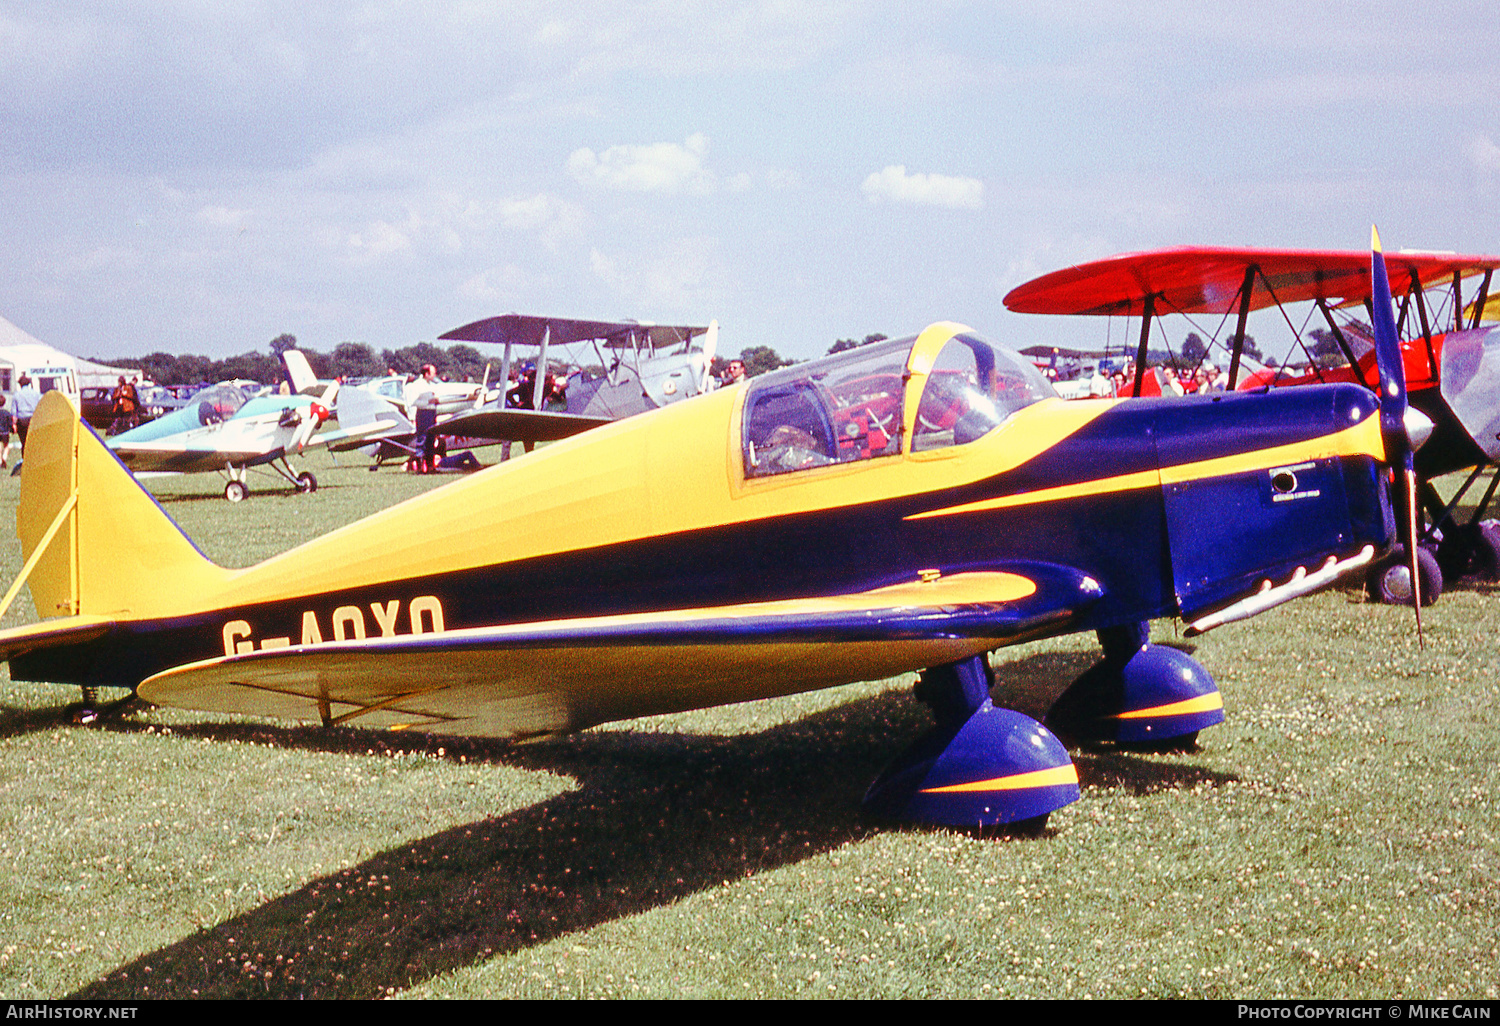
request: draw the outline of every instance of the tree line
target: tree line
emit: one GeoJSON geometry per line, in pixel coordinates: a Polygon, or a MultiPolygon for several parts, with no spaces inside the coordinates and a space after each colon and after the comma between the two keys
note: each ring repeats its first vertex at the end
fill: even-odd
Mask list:
{"type": "Polygon", "coordinates": [[[162,385],[187,385],[240,378],[272,384],[284,378],[280,357],[285,350],[297,348],[305,354],[312,369],[320,378],[375,378],[391,373],[418,375],[426,364],[434,365],[439,375],[450,380],[482,380],[488,362],[498,371],[498,358],[484,356],[474,346],[459,344],[445,349],[426,341],[398,349],[376,350],[366,343],[342,342],[326,353],[298,346],[295,336],[283,333],[269,343],[269,352],[252,351],[221,359],[201,355],[154,352],[141,357],[115,358],[89,357],[97,363],[139,370],[143,377],[162,385]]]}
{"type": "MultiPolygon", "coordinates": [[[[279,358],[286,349],[300,349],[319,378],[372,378],[392,374],[420,374],[424,365],[432,364],[440,377],[455,381],[484,379],[486,363],[491,364],[491,375],[498,373],[499,359],[485,355],[471,345],[459,344],[446,349],[425,341],[401,348],[376,350],[369,344],[343,341],[326,353],[299,346],[294,335],[282,334],[269,342],[269,352],[251,351],[219,360],[203,355],[153,352],[141,357],[88,357],[96,363],[139,371],[143,378],[161,385],[189,385],[237,378],[273,384],[285,376],[279,358]]],[[[795,363],[766,345],[743,348],[738,356],[751,377],[795,363]]],[[[873,333],[862,340],[840,339],[827,351],[832,354],[884,340],[887,336],[873,333]]],[[[716,355],[711,370],[721,377],[729,358],[716,355]]]]}

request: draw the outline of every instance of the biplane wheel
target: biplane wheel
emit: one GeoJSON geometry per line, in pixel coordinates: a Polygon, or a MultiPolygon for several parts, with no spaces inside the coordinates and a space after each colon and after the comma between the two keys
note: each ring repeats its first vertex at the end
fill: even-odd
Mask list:
{"type": "MultiPolygon", "coordinates": [[[[1383,604],[1413,605],[1413,592],[1409,557],[1405,545],[1398,545],[1392,551],[1391,555],[1373,571],[1369,582],[1371,594],[1383,604]]],[[[1418,547],[1417,560],[1422,605],[1430,605],[1442,594],[1444,583],[1442,571],[1434,552],[1424,547],[1418,547]]]]}
{"type": "Polygon", "coordinates": [[[1440,566],[1446,580],[1454,580],[1462,576],[1473,576],[1486,581],[1500,580],[1500,528],[1490,524],[1464,524],[1447,530],[1437,552],[1440,566]]]}
{"type": "Polygon", "coordinates": [[[249,489],[243,482],[237,481],[231,481],[226,484],[224,492],[224,497],[229,501],[233,503],[237,503],[245,499],[249,493],[249,489]]]}
{"type": "Polygon", "coordinates": [[[315,475],[308,471],[304,471],[297,476],[297,487],[299,492],[306,493],[316,492],[318,485],[315,475]]]}
{"type": "Polygon", "coordinates": [[[1500,580],[1500,527],[1490,524],[1481,524],[1474,545],[1473,557],[1470,568],[1472,574],[1488,581],[1500,580]]]}

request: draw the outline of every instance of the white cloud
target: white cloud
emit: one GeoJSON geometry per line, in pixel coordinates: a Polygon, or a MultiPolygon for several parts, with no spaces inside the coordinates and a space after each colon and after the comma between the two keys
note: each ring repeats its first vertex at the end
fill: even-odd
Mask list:
{"type": "Polygon", "coordinates": [[[221,205],[210,204],[200,208],[197,213],[198,218],[211,226],[236,230],[242,230],[247,227],[250,214],[249,210],[232,208],[221,205]]]}
{"type": "Polygon", "coordinates": [[[708,237],[673,239],[656,245],[647,252],[632,253],[622,258],[592,248],[590,254],[590,267],[594,275],[634,310],[657,311],[652,317],[707,316],[703,311],[712,309],[725,291],[726,271],[722,265],[716,240],[708,237]]]}
{"type": "Polygon", "coordinates": [[[801,178],[795,170],[781,168],[772,168],[766,172],[767,186],[773,190],[780,191],[798,188],[801,184],[801,178]]]}
{"type": "Polygon", "coordinates": [[[579,148],[569,156],[566,167],[570,175],[580,183],[619,190],[673,194],[684,192],[705,195],[716,191],[715,175],[704,167],[709,139],[700,133],[688,137],[684,144],[667,143],[613,146],[598,154],[590,148],[579,148]]]}
{"type": "Polygon", "coordinates": [[[1473,139],[1470,146],[1470,156],[1473,163],[1479,170],[1489,172],[1500,171],[1500,148],[1487,135],[1480,135],[1473,139]]]}
{"type": "Polygon", "coordinates": [[[586,215],[581,207],[546,193],[495,199],[465,199],[452,195],[439,216],[445,224],[451,224],[466,246],[484,246],[493,242],[492,235],[519,232],[533,235],[548,249],[555,252],[563,242],[581,235],[586,215]]]}
{"type": "Polygon", "coordinates": [[[471,277],[460,284],[458,290],[459,296],[492,306],[513,309],[525,305],[523,301],[537,285],[536,277],[517,264],[513,262],[491,268],[471,277]]]}
{"type": "Polygon", "coordinates": [[[935,174],[908,174],[904,165],[891,165],[866,177],[861,187],[862,191],[873,204],[883,200],[954,208],[977,209],[983,205],[983,184],[979,179],[935,174]]]}
{"type": "Polygon", "coordinates": [[[348,259],[357,264],[368,264],[377,262],[387,257],[410,250],[413,244],[409,231],[411,226],[399,227],[383,221],[369,223],[362,231],[348,234],[344,241],[344,248],[348,259]]]}

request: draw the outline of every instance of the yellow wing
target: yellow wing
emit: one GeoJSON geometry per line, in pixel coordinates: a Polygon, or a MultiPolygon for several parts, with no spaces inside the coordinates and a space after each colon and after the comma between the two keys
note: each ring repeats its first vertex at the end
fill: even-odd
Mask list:
{"type": "Polygon", "coordinates": [[[571,619],[257,651],[188,664],[146,679],[137,691],[156,704],[335,724],[509,737],[558,733],[616,719],[745,701],[895,674],[953,661],[1054,629],[1103,595],[1098,583],[1071,569],[1044,564],[1018,564],[1012,569],[970,572],[847,595],[663,612],[571,619]]]}

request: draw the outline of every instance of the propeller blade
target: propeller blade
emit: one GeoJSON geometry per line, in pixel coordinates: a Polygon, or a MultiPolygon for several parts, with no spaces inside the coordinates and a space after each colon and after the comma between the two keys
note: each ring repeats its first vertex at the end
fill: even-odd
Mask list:
{"type": "Polygon", "coordinates": [[[1371,276],[1373,325],[1379,389],[1382,435],[1392,466],[1403,465],[1411,459],[1411,445],[1403,424],[1408,404],[1403,361],[1391,301],[1388,275],[1378,233],[1372,228],[1371,276]]]}
{"type": "Polygon", "coordinates": [[[1412,442],[1406,427],[1408,401],[1403,359],[1393,311],[1388,274],[1377,229],[1372,227],[1371,246],[1371,301],[1376,359],[1379,378],[1379,395],[1382,438],[1388,460],[1402,487],[1406,542],[1419,645],[1425,649],[1421,616],[1422,595],[1418,557],[1418,521],[1417,488],[1412,442]]]}

